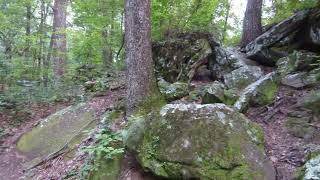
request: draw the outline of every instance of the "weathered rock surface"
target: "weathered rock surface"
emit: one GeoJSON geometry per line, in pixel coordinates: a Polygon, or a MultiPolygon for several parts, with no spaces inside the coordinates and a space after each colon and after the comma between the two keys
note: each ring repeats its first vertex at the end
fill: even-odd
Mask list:
{"type": "Polygon", "coordinates": [[[156,65],[155,66],[158,77],[163,77],[167,82],[173,83],[178,81],[187,82],[190,80],[189,74],[192,69],[192,66],[200,61],[211,61],[212,57],[212,50],[216,46],[220,46],[216,41],[211,34],[205,33],[190,33],[188,34],[182,34],[175,37],[162,42],[154,43],[153,46],[153,58],[156,65]]]}
{"type": "Polygon", "coordinates": [[[240,97],[234,105],[235,109],[241,112],[245,112],[246,111],[248,107],[256,105],[266,105],[273,101],[275,99],[278,88],[276,74],[275,72],[266,75],[250,85],[241,92],[240,97]]]}
{"type": "Polygon", "coordinates": [[[146,117],[142,117],[136,116],[129,121],[131,125],[124,139],[127,147],[137,153],[137,157],[142,166],[157,175],[163,177],[171,179],[232,179],[236,180],[241,179],[275,179],[275,171],[264,153],[263,146],[263,134],[261,128],[248,120],[245,116],[237,112],[223,104],[198,105],[194,104],[170,104],[163,107],[160,112],[151,113],[146,117]]]}
{"type": "Polygon", "coordinates": [[[293,72],[300,71],[304,71],[306,72],[316,68],[318,67],[315,65],[320,58],[320,56],[314,53],[306,51],[294,51],[293,53],[286,57],[282,58],[277,61],[277,70],[279,73],[281,77],[283,77],[293,72]]]}
{"type": "Polygon", "coordinates": [[[278,43],[282,40],[303,27],[303,23],[307,20],[309,13],[308,9],[304,11],[300,11],[291,17],[278,24],[274,26],[266,32],[257,38],[252,42],[246,46],[245,50],[249,59],[252,59],[263,64],[271,65],[275,65],[276,61],[280,58],[285,56],[287,54],[270,48],[274,45],[278,43]]]}
{"type": "Polygon", "coordinates": [[[310,120],[307,118],[288,118],[286,122],[286,126],[288,130],[289,133],[296,137],[303,138],[307,140],[311,140],[312,139],[316,132],[316,128],[310,125],[310,120]]]}
{"type": "MultiPolygon", "coordinates": [[[[314,85],[318,82],[317,78],[318,74],[309,73],[305,72],[299,72],[301,73],[291,74],[290,74],[281,79],[281,83],[284,85],[289,86],[295,88],[301,88],[314,85]]],[[[319,74],[320,76],[320,73],[319,74]]]]}
{"type": "Polygon", "coordinates": [[[214,81],[213,83],[206,85],[195,90],[194,94],[195,93],[197,97],[200,97],[202,105],[203,104],[223,103],[229,105],[233,105],[238,98],[238,96],[237,92],[232,89],[227,89],[225,85],[222,83],[218,81],[214,81]]]}
{"type": "Polygon", "coordinates": [[[304,107],[305,107],[312,110],[315,114],[320,114],[320,92],[319,90],[315,92],[313,92],[308,95],[303,99],[303,103],[304,107]]]}
{"type": "Polygon", "coordinates": [[[320,155],[317,156],[311,159],[305,164],[301,173],[299,179],[308,180],[316,180],[320,179],[320,155]]]}
{"type": "Polygon", "coordinates": [[[71,106],[63,110],[51,115],[47,118],[41,121],[40,124],[22,136],[17,143],[17,148],[22,154],[26,156],[27,160],[26,166],[31,167],[42,161],[43,159],[48,157],[62,150],[71,150],[87,135],[82,131],[92,129],[96,126],[95,115],[94,110],[90,108],[85,103],[74,106],[71,106]]]}
{"type": "Polygon", "coordinates": [[[173,83],[169,83],[162,79],[161,78],[158,82],[159,90],[160,88],[160,93],[165,96],[165,97],[168,101],[172,101],[180,99],[183,97],[187,96],[189,93],[189,87],[188,83],[178,82],[173,83]]]}
{"type": "Polygon", "coordinates": [[[263,75],[263,73],[260,67],[256,66],[244,66],[240,68],[233,71],[232,72],[225,75],[224,78],[225,83],[228,88],[233,88],[242,89],[246,87],[250,84],[256,81],[262,77],[263,75]]]}

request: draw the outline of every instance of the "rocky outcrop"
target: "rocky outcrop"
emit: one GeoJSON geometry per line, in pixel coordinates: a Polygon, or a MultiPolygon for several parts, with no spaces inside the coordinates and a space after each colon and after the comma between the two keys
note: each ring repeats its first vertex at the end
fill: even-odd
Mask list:
{"type": "Polygon", "coordinates": [[[186,83],[181,82],[169,83],[162,79],[161,78],[158,82],[159,89],[161,94],[165,97],[167,101],[174,101],[182,98],[188,95],[189,95],[189,85],[186,83]]]}
{"type": "Polygon", "coordinates": [[[319,55],[312,52],[304,51],[294,51],[294,52],[286,57],[282,58],[277,61],[277,72],[278,70],[280,76],[283,77],[294,72],[301,71],[310,71],[318,67],[316,64],[320,57],[319,55]]]}
{"type": "Polygon", "coordinates": [[[266,105],[273,101],[275,99],[278,88],[276,73],[273,72],[266,75],[250,85],[241,92],[240,97],[234,105],[235,109],[241,112],[245,112],[246,111],[248,107],[256,105],[266,105]]]}
{"type": "Polygon", "coordinates": [[[299,175],[299,178],[297,179],[310,180],[315,180],[320,179],[320,155],[319,155],[312,158],[306,163],[302,169],[302,170],[299,175]]]}
{"type": "Polygon", "coordinates": [[[246,46],[245,50],[249,59],[252,59],[257,61],[263,64],[271,65],[275,65],[276,61],[280,58],[286,56],[286,54],[282,52],[272,49],[271,48],[282,40],[287,37],[292,33],[294,33],[298,30],[301,29],[302,25],[306,20],[308,18],[309,12],[310,11],[300,11],[293,16],[274,26],[266,32],[260,36],[252,42],[246,46]]]}
{"type": "Polygon", "coordinates": [[[51,158],[56,155],[67,150],[71,150],[86,137],[86,133],[83,131],[93,129],[97,123],[95,120],[95,111],[86,104],[83,103],[75,106],[71,106],[52,115],[43,120],[33,129],[22,136],[17,143],[17,148],[26,158],[27,163],[25,165],[27,169],[34,166],[46,159],[51,158]]]}
{"type": "Polygon", "coordinates": [[[263,73],[260,67],[256,66],[252,66],[246,65],[247,66],[239,67],[241,68],[235,70],[230,73],[229,73],[224,76],[224,80],[227,87],[230,88],[242,89],[246,87],[250,84],[256,81],[262,77],[263,75],[263,73]]]}
{"type": "Polygon", "coordinates": [[[293,50],[300,50],[302,49],[311,51],[316,52],[320,50],[319,41],[320,27],[319,23],[320,17],[320,10],[316,9],[308,10],[300,11],[295,14],[287,19],[274,26],[246,46],[244,50],[246,53],[248,58],[256,61],[262,64],[274,66],[279,58],[287,56],[287,53],[293,50]]]}
{"type": "Polygon", "coordinates": [[[262,179],[275,179],[275,171],[264,153],[263,146],[263,136],[262,129],[255,124],[251,122],[243,115],[237,112],[223,104],[198,105],[194,104],[170,104],[163,107],[160,112],[156,112],[152,113],[147,116],[138,116],[131,118],[129,129],[125,135],[125,143],[129,149],[137,153],[137,157],[142,166],[158,176],[170,179],[262,179]]]}
{"type": "Polygon", "coordinates": [[[303,103],[304,107],[313,111],[313,113],[319,115],[320,113],[320,92],[319,90],[315,92],[313,92],[308,95],[303,99],[303,103]]]}
{"type": "Polygon", "coordinates": [[[205,64],[213,59],[212,53],[212,49],[219,45],[212,35],[208,33],[190,33],[186,34],[180,34],[176,36],[161,42],[153,43],[153,59],[155,63],[155,67],[157,76],[163,78],[167,81],[171,83],[178,82],[176,81],[187,82],[194,77],[188,77],[192,76],[197,72],[191,73],[189,71],[194,71],[203,64],[205,64]]]}

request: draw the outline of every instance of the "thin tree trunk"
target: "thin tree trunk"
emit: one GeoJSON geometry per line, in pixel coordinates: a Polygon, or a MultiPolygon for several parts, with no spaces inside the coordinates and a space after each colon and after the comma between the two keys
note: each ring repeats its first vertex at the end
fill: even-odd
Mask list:
{"type": "Polygon", "coordinates": [[[26,42],[25,57],[27,60],[30,56],[30,50],[31,42],[30,44],[31,28],[31,22],[32,14],[31,7],[31,3],[28,3],[26,7],[26,20],[27,18],[26,27],[26,42]]]}
{"type": "Polygon", "coordinates": [[[53,10],[54,14],[53,23],[53,30],[51,40],[49,58],[52,61],[55,79],[58,80],[62,77],[64,73],[64,69],[66,58],[67,45],[66,38],[66,24],[67,4],[67,0],[55,0],[53,10]]]}
{"type": "Polygon", "coordinates": [[[153,88],[154,78],[153,66],[151,46],[151,35],[150,12],[150,0],[126,0],[125,9],[125,30],[126,50],[127,80],[127,99],[126,103],[127,113],[127,117],[133,114],[141,104],[151,96],[153,88]]]}
{"type": "Polygon", "coordinates": [[[38,58],[39,56],[39,61],[42,62],[42,74],[44,82],[44,86],[47,87],[48,83],[48,81],[49,59],[51,57],[46,58],[45,51],[45,43],[44,39],[45,37],[45,33],[44,29],[45,23],[47,19],[48,13],[48,7],[50,6],[46,6],[46,2],[43,0],[41,0],[40,12],[41,16],[40,24],[38,33],[40,34],[39,45],[40,48],[38,58]]]}
{"type": "Polygon", "coordinates": [[[245,16],[243,23],[243,31],[241,43],[240,42],[241,47],[244,47],[245,46],[256,38],[262,34],[262,26],[261,22],[262,10],[262,0],[248,0],[246,9],[245,16]]]}
{"type": "Polygon", "coordinates": [[[230,14],[231,2],[230,0],[229,0],[225,3],[227,3],[226,10],[227,10],[226,12],[225,19],[224,23],[223,32],[222,42],[224,42],[226,37],[228,26],[228,22],[230,14]]]}

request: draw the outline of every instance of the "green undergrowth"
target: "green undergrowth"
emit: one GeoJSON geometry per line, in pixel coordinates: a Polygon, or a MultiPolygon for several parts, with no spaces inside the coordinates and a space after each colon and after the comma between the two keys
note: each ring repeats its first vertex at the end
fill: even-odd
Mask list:
{"type": "Polygon", "coordinates": [[[116,133],[111,131],[107,129],[101,129],[95,136],[95,141],[96,141],[93,145],[86,147],[85,146],[82,150],[83,152],[88,154],[89,155],[89,159],[87,159],[85,163],[82,167],[80,173],[80,179],[94,179],[96,178],[91,178],[101,171],[100,168],[106,165],[104,164],[106,163],[111,164],[115,162],[118,158],[122,156],[124,152],[124,149],[122,141],[122,137],[121,133],[116,133]]]}

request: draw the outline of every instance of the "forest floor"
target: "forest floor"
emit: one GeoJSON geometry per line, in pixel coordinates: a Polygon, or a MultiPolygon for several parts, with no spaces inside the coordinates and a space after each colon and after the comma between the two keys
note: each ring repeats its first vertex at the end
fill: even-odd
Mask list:
{"type": "MultiPolygon", "coordinates": [[[[265,132],[265,142],[266,152],[276,169],[278,180],[291,180],[295,170],[305,162],[304,151],[303,147],[306,143],[303,139],[295,137],[288,133],[285,123],[288,113],[294,110],[295,105],[298,103],[300,98],[310,90],[297,90],[282,86],[279,90],[277,100],[267,106],[250,108],[246,114],[251,120],[260,124],[263,128],[265,132]]],[[[24,173],[22,165],[24,161],[24,157],[16,151],[15,144],[19,137],[25,132],[29,130],[36,125],[40,120],[57,111],[67,107],[71,103],[60,103],[53,105],[29,105],[23,109],[29,111],[28,121],[22,123],[18,126],[13,126],[9,124],[13,121],[13,116],[4,112],[0,113],[0,127],[11,129],[2,142],[0,142],[0,180],[16,180],[25,178],[25,175],[33,177],[37,177],[37,179],[62,179],[61,175],[66,175],[68,170],[77,169],[83,162],[83,157],[79,156],[73,159],[65,160],[68,157],[61,156],[49,161],[38,167],[34,170],[24,173]]],[[[100,116],[106,109],[111,108],[122,98],[124,98],[124,89],[108,92],[103,96],[94,98],[89,102],[97,111],[100,116]]]]}
{"type": "MultiPolygon", "coordinates": [[[[71,105],[71,103],[58,103],[53,105],[47,104],[30,104],[22,108],[18,113],[23,113],[21,114],[13,113],[8,111],[4,112],[0,112],[0,128],[6,129],[6,133],[0,142],[0,180],[8,180],[31,179],[46,179],[54,180],[62,178],[62,175],[66,175],[69,170],[77,166],[81,165],[83,158],[80,156],[74,159],[68,159],[68,157],[60,156],[41,165],[31,171],[25,172],[24,171],[23,163],[25,162],[25,157],[18,152],[16,148],[16,143],[21,135],[35,127],[42,119],[50,115],[71,105]],[[17,116],[28,116],[25,121],[13,124],[11,123],[16,121],[17,116]]],[[[119,100],[124,97],[124,91],[120,89],[116,91],[110,91],[101,96],[93,98],[89,102],[90,106],[96,110],[97,117],[101,116],[108,108],[112,108],[119,100]]]]}

